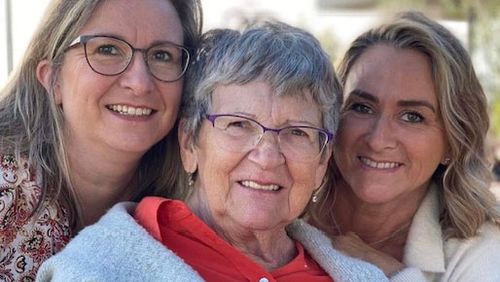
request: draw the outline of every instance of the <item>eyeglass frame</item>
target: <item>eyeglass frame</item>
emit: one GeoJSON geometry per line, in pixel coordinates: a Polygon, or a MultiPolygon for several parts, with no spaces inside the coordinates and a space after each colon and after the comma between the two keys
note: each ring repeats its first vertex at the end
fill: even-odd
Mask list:
{"type": "MultiPolygon", "coordinates": [[[[273,128],[267,127],[263,125],[259,122],[251,118],[243,116],[232,114],[205,114],[205,118],[212,123],[212,125],[215,129],[215,120],[219,117],[229,116],[241,118],[251,121],[255,122],[257,124],[263,129],[262,133],[257,142],[254,146],[256,147],[261,141],[264,135],[268,131],[275,132],[278,137],[278,143],[281,152],[281,146],[279,137],[279,133],[283,130],[291,128],[305,128],[314,129],[319,131],[325,133],[327,137],[326,141],[322,147],[318,154],[315,158],[321,155],[328,143],[332,141],[334,137],[332,133],[325,129],[316,127],[303,125],[291,126],[287,126],[280,128],[273,128]]],[[[285,157],[287,155],[283,154],[285,157]]]]}
{"type": "Polygon", "coordinates": [[[128,68],[133,60],[134,56],[137,51],[141,52],[143,54],[143,58],[147,67],[148,73],[152,75],[156,79],[163,82],[173,82],[177,81],[183,77],[187,70],[191,59],[191,55],[190,50],[186,47],[166,40],[152,45],[147,48],[136,48],[124,39],[119,38],[115,36],[105,35],[80,35],[74,40],[69,44],[65,51],[69,50],[76,47],[78,44],[83,45],[85,54],[85,58],[90,68],[95,72],[101,75],[108,76],[116,76],[121,74],[125,72],[128,68]],[[132,51],[132,54],[127,64],[122,71],[114,74],[107,74],[99,72],[93,67],[88,58],[87,49],[87,42],[92,39],[98,37],[111,38],[122,42],[129,46],[132,51]],[[180,73],[178,77],[172,80],[164,80],[159,78],[151,71],[147,56],[148,51],[153,48],[165,44],[169,44],[181,49],[186,54],[185,61],[182,72],[180,73]]]}

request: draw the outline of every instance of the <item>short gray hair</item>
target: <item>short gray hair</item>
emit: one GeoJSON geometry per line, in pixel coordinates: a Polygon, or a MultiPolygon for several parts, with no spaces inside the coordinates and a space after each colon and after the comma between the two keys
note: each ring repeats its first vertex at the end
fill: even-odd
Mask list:
{"type": "Polygon", "coordinates": [[[186,92],[183,96],[182,116],[184,123],[184,130],[196,139],[202,121],[206,114],[210,112],[213,91],[217,86],[235,84],[242,85],[257,79],[261,79],[269,83],[274,95],[304,95],[305,90],[311,91],[314,100],[320,107],[323,120],[323,126],[333,134],[337,128],[342,100],[342,91],[329,57],[321,47],[319,41],[307,32],[280,22],[266,22],[253,25],[241,32],[225,29],[218,29],[207,32],[204,36],[194,61],[188,70],[186,92]]]}

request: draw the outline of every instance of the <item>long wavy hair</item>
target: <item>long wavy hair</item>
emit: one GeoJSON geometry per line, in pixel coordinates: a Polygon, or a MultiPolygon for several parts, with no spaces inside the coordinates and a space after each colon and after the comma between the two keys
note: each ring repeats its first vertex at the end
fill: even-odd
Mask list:
{"type": "MultiPolygon", "coordinates": [[[[492,176],[485,149],[485,140],[489,125],[487,106],[487,99],[476,75],[469,55],[457,38],[441,25],[417,12],[406,12],[399,15],[391,22],[372,29],[359,36],[351,45],[339,66],[339,75],[342,85],[346,84],[346,79],[352,67],[362,54],[374,45],[385,44],[401,49],[410,49],[415,50],[427,56],[431,62],[433,79],[442,120],[444,125],[444,132],[449,144],[451,162],[448,166],[439,165],[432,177],[434,182],[438,184],[442,209],[440,215],[441,225],[447,238],[467,238],[475,235],[482,224],[490,221],[498,225],[500,221],[500,216],[495,197],[489,189],[491,184],[492,176]]],[[[335,180],[342,177],[332,158],[329,168],[330,184],[333,188],[315,209],[312,215],[314,220],[319,226],[329,230],[335,222],[333,216],[335,194],[331,192],[335,187],[335,180]]]]}
{"type": "MultiPolygon", "coordinates": [[[[66,49],[77,36],[82,27],[88,22],[97,6],[107,0],[53,0],[47,9],[42,20],[29,45],[22,61],[10,77],[6,85],[0,92],[0,151],[4,154],[14,154],[18,160],[22,157],[27,158],[30,166],[42,172],[42,192],[37,209],[38,212],[45,205],[56,199],[61,201],[69,211],[72,229],[79,228],[81,224],[81,214],[71,181],[71,171],[64,140],[65,123],[61,109],[55,102],[52,93],[59,74],[66,49]],[[37,80],[36,71],[38,63],[44,59],[51,62],[53,76],[49,92],[37,80]]],[[[147,194],[158,194],[175,197],[176,193],[175,184],[180,170],[177,135],[177,129],[173,128],[167,136],[154,146],[143,156],[135,179],[138,186],[135,190],[134,201],[147,194]]],[[[177,11],[182,25],[185,45],[195,48],[201,35],[202,23],[202,12],[199,0],[164,0],[171,2],[177,11]]]]}

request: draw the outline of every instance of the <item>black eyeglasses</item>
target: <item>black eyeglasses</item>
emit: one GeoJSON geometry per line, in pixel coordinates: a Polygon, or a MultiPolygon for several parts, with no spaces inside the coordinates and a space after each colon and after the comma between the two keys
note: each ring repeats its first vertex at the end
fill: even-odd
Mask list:
{"type": "Polygon", "coordinates": [[[333,134],[324,129],[308,126],[289,126],[277,129],[266,127],[254,120],[243,116],[228,114],[215,114],[205,116],[218,131],[216,143],[222,149],[234,152],[245,152],[251,150],[260,143],[265,132],[269,131],[277,133],[279,148],[285,157],[292,160],[304,162],[308,162],[317,158],[323,151],[326,146],[333,138],[333,134]]]}
{"type": "Polygon", "coordinates": [[[79,37],[71,43],[68,49],[72,48],[78,44],[83,44],[87,61],[92,70],[102,75],[108,76],[112,76],[120,74],[126,70],[133,58],[136,51],[143,53],[144,59],[150,73],[157,79],[164,82],[172,82],[181,78],[184,74],[187,68],[190,58],[189,51],[184,47],[167,41],[156,44],[146,49],[135,48],[129,43],[121,39],[109,36],[95,35],[85,35],[79,37]]]}

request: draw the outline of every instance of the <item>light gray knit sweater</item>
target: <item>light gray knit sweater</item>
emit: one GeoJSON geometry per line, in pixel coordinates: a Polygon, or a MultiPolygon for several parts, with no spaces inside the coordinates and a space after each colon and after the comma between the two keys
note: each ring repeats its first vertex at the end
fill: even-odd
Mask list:
{"type": "MultiPolygon", "coordinates": [[[[37,281],[147,281],[204,281],[201,277],[187,264],[159,242],[149,235],[147,231],[138,224],[131,215],[136,205],[132,203],[120,203],[115,206],[95,224],[84,229],[59,253],[44,263],[38,272],[37,281]]],[[[388,281],[382,271],[370,264],[347,256],[333,249],[329,241],[321,232],[302,221],[298,220],[288,227],[289,236],[302,243],[308,252],[336,282],[350,281],[388,281]]]]}

